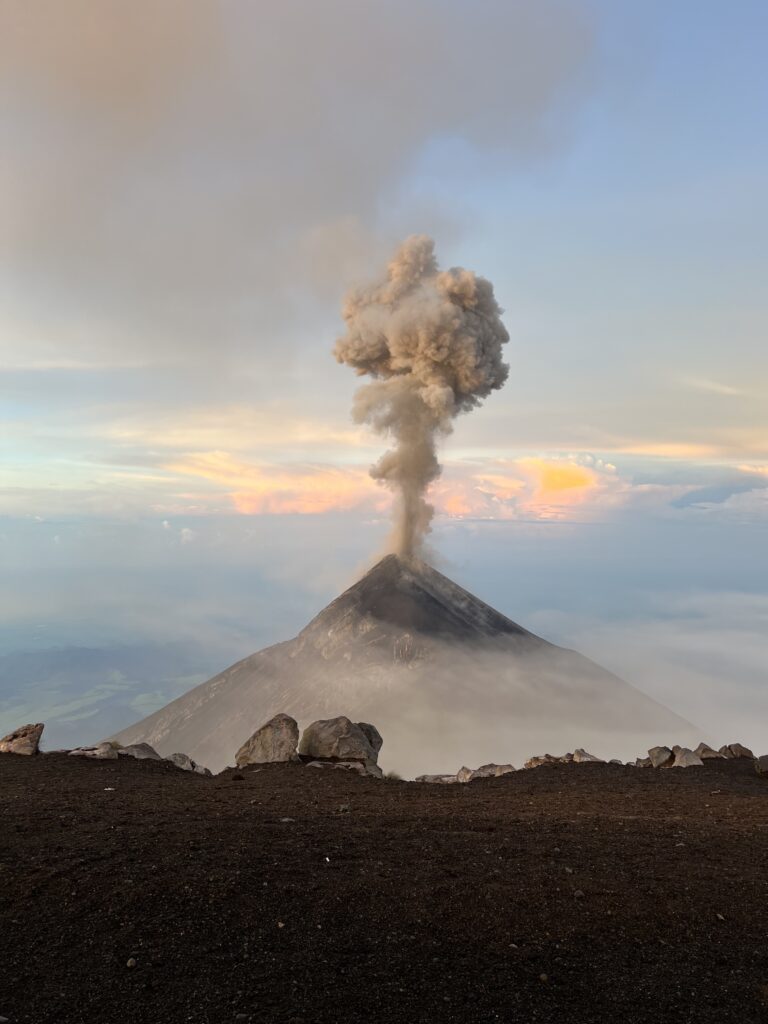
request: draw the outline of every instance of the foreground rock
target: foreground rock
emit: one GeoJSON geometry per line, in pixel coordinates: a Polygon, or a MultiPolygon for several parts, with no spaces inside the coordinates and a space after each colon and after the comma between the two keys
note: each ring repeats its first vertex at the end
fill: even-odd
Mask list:
{"type": "Polygon", "coordinates": [[[343,715],[332,719],[315,721],[304,730],[299,748],[299,754],[318,759],[333,759],[341,761],[353,759],[376,764],[382,743],[380,735],[373,727],[363,723],[353,724],[350,719],[343,715]],[[378,740],[373,741],[365,730],[373,730],[378,740]]]}
{"type": "Polygon", "coordinates": [[[675,756],[672,767],[679,768],[685,768],[699,766],[703,766],[703,761],[700,756],[688,748],[676,746],[673,750],[675,756]]]}
{"type": "Polygon", "coordinates": [[[656,746],[648,750],[648,756],[651,762],[652,767],[657,768],[668,767],[672,765],[674,761],[674,755],[672,750],[665,746],[656,746]]]}
{"type": "Polygon", "coordinates": [[[91,747],[82,747],[73,749],[69,751],[69,756],[80,756],[95,759],[112,759],[116,760],[118,756],[117,748],[110,743],[104,742],[91,747]]]}
{"type": "Polygon", "coordinates": [[[39,743],[44,727],[44,723],[36,723],[22,726],[0,739],[0,753],[12,753],[30,756],[39,753],[39,743]]]}
{"type": "Polygon", "coordinates": [[[183,753],[174,753],[166,759],[182,770],[189,771],[210,777],[212,774],[208,768],[198,764],[187,755],[183,753]]]}
{"type": "Polygon", "coordinates": [[[299,729],[296,720],[283,713],[276,715],[258,729],[237,751],[235,760],[238,767],[250,764],[275,763],[298,761],[297,749],[299,738],[299,729]]]}

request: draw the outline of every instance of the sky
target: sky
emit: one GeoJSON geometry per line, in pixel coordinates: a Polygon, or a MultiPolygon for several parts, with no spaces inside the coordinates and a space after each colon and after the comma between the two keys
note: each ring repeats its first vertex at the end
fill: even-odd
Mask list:
{"type": "Polygon", "coordinates": [[[429,555],[438,567],[525,626],[590,655],[699,725],[768,749],[764,714],[768,657],[768,303],[766,292],[768,105],[763,56],[768,13],[763,2],[586,0],[410,0],[153,1],[7,0],[0,10],[0,125],[6,156],[0,174],[0,729],[47,716],[66,740],[125,724],[252,650],[291,635],[387,548],[390,496],[368,474],[383,441],[350,419],[355,376],[332,358],[344,292],[378,273],[404,236],[431,233],[441,266],[465,266],[492,280],[509,335],[507,385],[456,425],[440,449],[443,473],[430,493],[437,510],[429,555]]]}

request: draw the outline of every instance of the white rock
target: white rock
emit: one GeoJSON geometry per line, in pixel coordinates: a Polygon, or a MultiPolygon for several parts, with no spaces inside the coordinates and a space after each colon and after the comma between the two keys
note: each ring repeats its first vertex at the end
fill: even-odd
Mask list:
{"type": "Polygon", "coordinates": [[[332,719],[315,721],[304,730],[299,747],[299,754],[315,758],[358,759],[376,764],[381,743],[381,738],[377,731],[373,743],[365,730],[374,730],[367,723],[363,723],[364,728],[343,715],[332,719]]]}
{"type": "Polygon", "coordinates": [[[119,757],[131,757],[135,759],[141,759],[164,760],[148,743],[138,743],[123,747],[119,747],[117,751],[119,757]]]}
{"type": "Polygon", "coordinates": [[[751,750],[739,743],[735,743],[721,747],[719,752],[727,758],[745,758],[754,759],[755,756],[751,750]]]}
{"type": "Polygon", "coordinates": [[[283,713],[276,715],[254,732],[238,750],[236,756],[237,765],[292,762],[298,760],[297,748],[299,737],[298,723],[290,716],[283,713]]]}
{"type": "Polygon", "coordinates": [[[117,759],[118,755],[117,750],[109,743],[104,742],[91,747],[86,747],[76,748],[69,751],[69,756],[80,756],[95,759],[117,759]]]}
{"type": "Polygon", "coordinates": [[[694,753],[703,760],[712,759],[723,759],[725,755],[714,749],[706,743],[702,742],[695,748],[694,753]]]}
{"type": "Polygon", "coordinates": [[[43,723],[22,725],[1,739],[0,740],[0,753],[12,753],[30,756],[38,753],[40,740],[44,727],[43,723]]]}
{"type": "Polygon", "coordinates": [[[685,768],[696,766],[703,766],[703,761],[698,755],[688,748],[677,747],[675,750],[675,758],[672,767],[685,768]]]}
{"type": "Polygon", "coordinates": [[[444,774],[428,774],[415,777],[415,782],[421,782],[435,784],[454,784],[458,782],[458,779],[456,775],[444,774]]]}
{"type": "Polygon", "coordinates": [[[674,760],[674,755],[672,750],[665,746],[657,746],[652,748],[647,752],[653,768],[670,767],[674,760]]]}
{"type": "Polygon", "coordinates": [[[208,776],[212,775],[210,770],[198,764],[187,755],[183,753],[174,753],[167,758],[168,761],[176,765],[180,769],[208,776]]]}
{"type": "Polygon", "coordinates": [[[574,762],[579,763],[593,762],[598,763],[605,763],[603,760],[587,752],[582,748],[577,748],[574,752],[573,758],[574,762]]]}

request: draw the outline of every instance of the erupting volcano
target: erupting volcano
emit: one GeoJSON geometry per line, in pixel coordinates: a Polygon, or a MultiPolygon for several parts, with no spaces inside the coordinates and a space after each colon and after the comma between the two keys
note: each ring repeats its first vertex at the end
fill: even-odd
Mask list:
{"type": "Polygon", "coordinates": [[[148,742],[163,755],[182,750],[214,771],[232,763],[236,749],[258,726],[281,711],[304,723],[341,714],[376,724],[385,739],[381,762],[407,776],[455,769],[462,763],[519,761],[545,749],[584,746],[603,756],[625,755],[659,742],[699,742],[691,725],[608,671],[575,652],[552,645],[511,621],[422,561],[389,555],[325,608],[292,640],[271,646],[244,659],[115,737],[122,743],[148,742]]]}
{"type": "Polygon", "coordinates": [[[116,737],[123,743],[148,742],[162,754],[182,750],[215,771],[232,762],[235,751],[254,730],[278,712],[287,713],[303,723],[339,715],[375,723],[385,738],[383,757],[388,766],[408,775],[453,770],[462,763],[521,760],[541,749],[584,746],[604,755],[626,754],[651,743],[695,739],[689,724],[586,658],[535,636],[440,574],[424,560],[424,541],[434,511],[425,498],[429,484],[440,475],[437,440],[451,432],[454,417],[475,407],[507,380],[508,367],[500,358],[508,337],[490,282],[462,268],[439,271],[431,238],[413,235],[399,248],[382,279],[348,294],[344,310],[346,332],[334,349],[337,360],[374,379],[357,390],[353,416],[395,442],[370,472],[395,494],[394,550],[311,621],[294,639],[253,654],[116,737]]]}

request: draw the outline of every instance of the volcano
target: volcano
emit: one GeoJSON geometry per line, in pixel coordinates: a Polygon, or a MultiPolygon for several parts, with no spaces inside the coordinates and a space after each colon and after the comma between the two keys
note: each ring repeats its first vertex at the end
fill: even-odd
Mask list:
{"type": "Polygon", "coordinates": [[[240,661],[114,737],[123,744],[148,742],[165,756],[180,750],[215,771],[233,763],[235,752],[254,730],[279,711],[295,717],[303,727],[313,720],[341,715],[374,723],[385,738],[380,762],[406,776],[455,770],[463,763],[473,765],[491,761],[520,763],[532,754],[584,747],[603,757],[630,757],[656,743],[694,744],[699,739],[690,723],[577,652],[554,645],[516,624],[422,561],[389,555],[326,607],[294,639],[273,645],[240,661]]]}

